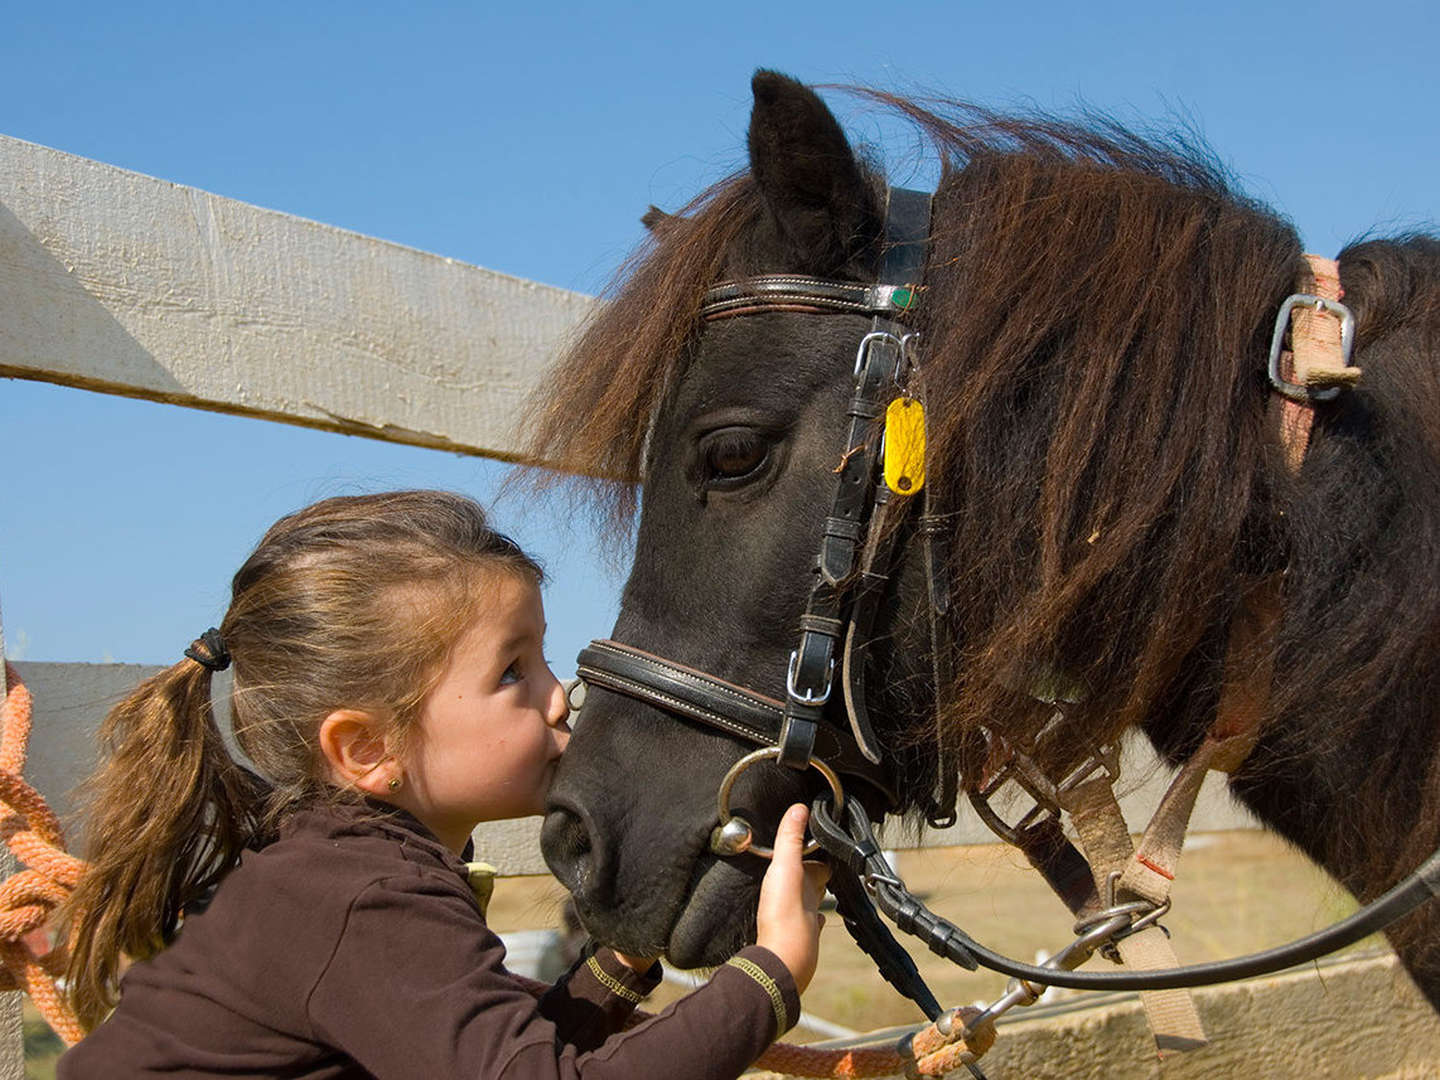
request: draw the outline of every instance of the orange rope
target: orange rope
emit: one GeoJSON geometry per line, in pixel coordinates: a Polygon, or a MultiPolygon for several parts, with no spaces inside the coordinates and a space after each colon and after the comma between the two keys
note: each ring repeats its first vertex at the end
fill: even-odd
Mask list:
{"type": "Polygon", "coordinates": [[[56,987],[55,978],[63,968],[63,951],[57,948],[38,958],[24,938],[47,925],[56,906],[66,899],[77,883],[86,864],[65,852],[59,821],[37,791],[22,779],[31,725],[32,697],[11,664],[5,663],[6,693],[0,709],[0,815],[0,837],[25,867],[0,885],[0,990],[19,989],[28,993],[51,1028],[70,1046],[79,1041],[84,1032],[56,987]]]}
{"type": "Polygon", "coordinates": [[[994,1044],[995,1030],[993,1023],[986,1023],[966,1041],[960,1037],[967,1021],[980,1013],[978,1009],[963,1008],[956,1011],[949,1036],[942,1034],[933,1023],[917,1031],[909,1041],[908,1053],[901,1049],[905,1042],[893,1047],[859,1048],[831,1050],[785,1043],[775,1043],[755,1062],[755,1066],[781,1076],[812,1078],[819,1080],[864,1080],[901,1075],[911,1078],[939,1078],[978,1059],[994,1044]]]}

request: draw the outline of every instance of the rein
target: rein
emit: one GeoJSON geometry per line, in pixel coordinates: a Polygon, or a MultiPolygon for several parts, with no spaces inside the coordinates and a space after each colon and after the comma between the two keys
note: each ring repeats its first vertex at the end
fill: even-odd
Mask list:
{"type": "MultiPolygon", "coordinates": [[[[988,731],[993,748],[1003,752],[998,772],[968,799],[997,835],[1020,848],[1077,916],[1076,938],[1042,965],[1023,964],[988,949],[919,902],[885,860],[861,799],[845,797],[842,779],[861,782],[893,809],[900,801],[867,713],[861,657],[884,595],[902,517],[922,493],[918,528],[929,591],[931,663],[937,696],[950,677],[942,625],[946,609],[944,518],[923,481],[923,420],[917,459],[892,467],[890,444],[881,470],[880,420],[891,444],[895,406],[924,407],[915,340],[903,321],[917,305],[928,246],[930,195],[891,189],[879,283],[859,284],[792,275],[766,275],[710,288],[699,315],[706,321],[770,312],[865,314],[873,323],[858,345],[846,441],[795,650],[788,661],[785,699],[777,699],[620,642],[598,639],[580,653],[577,674],[584,681],[707,725],[760,747],[732,765],[721,786],[710,850],[721,857],[770,852],[755,844],[751,824],[729,813],[729,793],[740,773],[762,760],[822,773],[831,790],[811,807],[813,843],[832,856],[832,889],[847,927],[890,983],[917,1003],[942,1034],[965,1039],[1013,1006],[1031,1004],[1047,986],[1103,990],[1170,991],[1267,974],[1333,952],[1383,927],[1440,894],[1440,850],[1388,892],[1338,924],[1278,948],[1217,962],[1179,967],[1158,920],[1169,908],[1169,883],[1200,782],[1210,768],[1233,771],[1254,746],[1271,673],[1265,654],[1283,609],[1277,580],[1253,587],[1233,626],[1226,672],[1249,663],[1254,675],[1226,688],[1217,719],[1200,750],[1181,769],[1136,850],[1110,790],[1119,771],[1115,750],[1104,747],[1058,784],[1045,776],[1019,747],[988,731]],[[876,906],[902,931],[922,939],[931,951],[969,969],[981,966],[1013,976],[1010,991],[981,1013],[942,1012],[911,960],[875,913],[876,906]],[[1007,824],[988,803],[1006,781],[1016,781],[1036,805],[1015,824],[1007,824]],[[1084,973],[1072,971],[1098,951],[1139,971],[1084,973]],[[839,661],[847,727],[825,722],[839,661]],[[1061,828],[1061,812],[1070,813],[1089,859],[1079,853],[1061,828]]],[[[1312,260],[1312,288],[1287,299],[1276,321],[1269,376],[1281,405],[1273,422],[1293,470],[1303,457],[1313,402],[1331,399],[1360,375],[1349,363],[1354,320],[1340,302],[1335,264],[1312,260]],[[1293,355],[1282,347],[1294,311],[1293,355]]],[[[1187,1049],[1205,1042],[1193,1004],[1183,995],[1145,1002],[1161,1049],[1187,1049]]],[[[939,828],[955,822],[956,771],[940,731],[939,793],[931,795],[925,816],[939,828]]]]}

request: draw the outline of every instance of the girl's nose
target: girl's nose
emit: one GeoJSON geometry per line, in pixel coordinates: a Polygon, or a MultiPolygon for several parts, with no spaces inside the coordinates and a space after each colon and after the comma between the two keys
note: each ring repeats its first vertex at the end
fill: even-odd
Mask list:
{"type": "Polygon", "coordinates": [[[565,727],[569,716],[570,710],[566,689],[563,684],[551,673],[550,677],[552,682],[546,716],[546,723],[552,727],[565,727]]]}

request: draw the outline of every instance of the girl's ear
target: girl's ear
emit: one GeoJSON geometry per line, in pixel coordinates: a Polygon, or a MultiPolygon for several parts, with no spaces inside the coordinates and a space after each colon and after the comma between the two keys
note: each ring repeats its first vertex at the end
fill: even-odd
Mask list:
{"type": "Polygon", "coordinates": [[[381,796],[389,793],[391,779],[400,777],[401,767],[389,750],[382,725],[376,716],[360,710],[343,709],[332,712],[322,720],[318,734],[320,749],[327,763],[331,779],[339,786],[358,789],[370,795],[381,796]]]}

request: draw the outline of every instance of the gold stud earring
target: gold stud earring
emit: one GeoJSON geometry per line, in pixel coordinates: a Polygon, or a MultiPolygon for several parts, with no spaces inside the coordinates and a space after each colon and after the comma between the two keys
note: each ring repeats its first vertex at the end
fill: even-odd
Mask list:
{"type": "Polygon", "coordinates": [[[402,784],[401,777],[395,776],[390,778],[387,785],[390,792],[395,792],[399,790],[402,784]]]}

